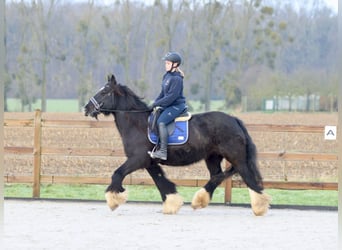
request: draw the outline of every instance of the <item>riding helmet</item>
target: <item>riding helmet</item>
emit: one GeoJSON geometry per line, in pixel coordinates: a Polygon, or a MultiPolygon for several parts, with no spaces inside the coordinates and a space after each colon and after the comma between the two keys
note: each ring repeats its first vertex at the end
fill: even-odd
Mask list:
{"type": "Polygon", "coordinates": [[[170,61],[174,63],[178,63],[176,64],[180,65],[182,61],[180,54],[176,52],[168,52],[163,58],[164,61],[170,61]]]}

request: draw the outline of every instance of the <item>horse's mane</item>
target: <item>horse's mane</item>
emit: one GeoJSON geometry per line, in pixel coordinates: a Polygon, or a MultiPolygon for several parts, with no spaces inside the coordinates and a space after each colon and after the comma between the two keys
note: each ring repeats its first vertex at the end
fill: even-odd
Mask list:
{"type": "Polygon", "coordinates": [[[120,96],[124,96],[125,100],[125,107],[128,109],[134,109],[143,110],[147,110],[148,108],[147,104],[142,100],[145,98],[137,96],[130,88],[124,85],[118,84],[116,84],[115,92],[120,96]]]}

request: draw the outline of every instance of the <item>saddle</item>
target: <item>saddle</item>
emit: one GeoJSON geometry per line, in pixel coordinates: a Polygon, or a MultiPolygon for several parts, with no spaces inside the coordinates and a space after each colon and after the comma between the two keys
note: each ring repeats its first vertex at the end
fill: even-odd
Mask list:
{"type": "MultiPolygon", "coordinates": [[[[187,108],[183,113],[178,116],[174,121],[167,125],[167,130],[169,135],[168,140],[168,145],[180,145],[186,143],[188,139],[188,122],[191,118],[192,117],[191,113],[187,111],[187,108]]],[[[160,111],[156,111],[151,113],[148,119],[148,138],[150,142],[154,144],[158,144],[159,140],[158,130],[157,127],[156,123],[160,113],[160,111]]]]}

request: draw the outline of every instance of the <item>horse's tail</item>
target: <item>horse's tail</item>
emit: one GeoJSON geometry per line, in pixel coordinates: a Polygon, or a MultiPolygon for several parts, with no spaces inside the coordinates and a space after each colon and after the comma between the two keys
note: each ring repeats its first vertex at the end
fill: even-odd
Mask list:
{"type": "Polygon", "coordinates": [[[261,174],[258,167],[257,160],[257,151],[256,147],[245,126],[241,120],[237,118],[235,118],[239,126],[242,130],[245,136],[246,140],[246,145],[247,167],[245,175],[245,181],[248,186],[252,189],[258,193],[261,193],[263,189],[263,183],[261,174]]]}
{"type": "Polygon", "coordinates": [[[242,121],[237,118],[235,119],[242,130],[245,136],[246,140],[246,144],[247,166],[242,168],[239,172],[242,177],[249,188],[249,192],[251,200],[252,209],[255,215],[260,216],[265,214],[268,210],[271,198],[268,194],[263,193],[263,184],[262,177],[259,170],[257,163],[257,150],[255,145],[247,130],[242,121]]]}

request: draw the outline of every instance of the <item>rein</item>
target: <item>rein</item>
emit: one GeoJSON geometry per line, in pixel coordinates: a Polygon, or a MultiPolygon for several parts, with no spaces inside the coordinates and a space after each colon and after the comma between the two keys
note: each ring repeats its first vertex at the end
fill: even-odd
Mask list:
{"type": "Polygon", "coordinates": [[[108,109],[104,109],[100,108],[99,110],[98,108],[98,111],[111,112],[121,112],[132,113],[136,113],[151,112],[152,110],[153,109],[139,110],[122,110],[108,109]]]}

